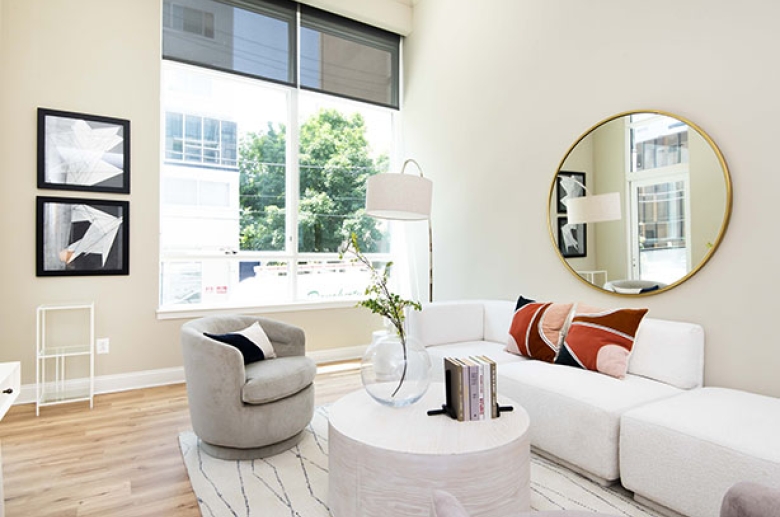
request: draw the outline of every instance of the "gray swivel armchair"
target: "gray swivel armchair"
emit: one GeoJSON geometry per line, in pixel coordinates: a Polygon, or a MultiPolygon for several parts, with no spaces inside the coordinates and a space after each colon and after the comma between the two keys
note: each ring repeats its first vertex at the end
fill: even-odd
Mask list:
{"type": "Polygon", "coordinates": [[[212,456],[223,459],[246,459],[261,458],[279,453],[297,444],[300,440],[313,415],[315,363],[305,355],[305,336],[302,329],[288,324],[264,318],[234,315],[224,315],[196,319],[184,324],[181,330],[181,341],[190,414],[194,432],[199,438],[199,445],[203,451],[212,456]],[[258,321],[271,342],[277,357],[245,365],[241,352],[236,348],[205,336],[204,332],[222,334],[239,331],[253,324],[258,321]]]}

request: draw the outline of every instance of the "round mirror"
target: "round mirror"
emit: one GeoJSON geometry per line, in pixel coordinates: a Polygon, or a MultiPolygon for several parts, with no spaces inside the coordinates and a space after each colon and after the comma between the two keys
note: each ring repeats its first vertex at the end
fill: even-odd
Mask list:
{"type": "Polygon", "coordinates": [[[618,114],[597,124],[578,139],[567,152],[560,164],[550,190],[549,227],[552,241],[566,267],[589,285],[617,294],[642,295],[662,292],[682,283],[698,271],[716,250],[725,232],[731,212],[732,193],[729,172],[721,152],[707,134],[691,122],[681,117],[658,111],[638,111],[618,114]]]}

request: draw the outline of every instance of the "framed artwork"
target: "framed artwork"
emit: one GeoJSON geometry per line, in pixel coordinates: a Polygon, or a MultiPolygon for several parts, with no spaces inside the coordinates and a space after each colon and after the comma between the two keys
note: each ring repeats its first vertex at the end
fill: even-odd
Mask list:
{"type": "Polygon", "coordinates": [[[37,147],[38,188],[81,191],[120,193],[130,193],[130,124],[128,120],[39,108],[37,147]]]}
{"type": "Polygon", "coordinates": [[[48,197],[38,196],[37,200],[36,241],[36,276],[129,275],[129,203],[125,201],[48,197]]]}
{"type": "Polygon", "coordinates": [[[586,176],[584,172],[560,171],[556,177],[557,211],[560,214],[567,214],[567,199],[581,197],[586,195],[585,188],[585,178],[586,176]]]}
{"type": "Polygon", "coordinates": [[[586,224],[568,224],[568,217],[558,217],[558,246],[561,253],[564,258],[587,257],[587,228],[586,224]]]}

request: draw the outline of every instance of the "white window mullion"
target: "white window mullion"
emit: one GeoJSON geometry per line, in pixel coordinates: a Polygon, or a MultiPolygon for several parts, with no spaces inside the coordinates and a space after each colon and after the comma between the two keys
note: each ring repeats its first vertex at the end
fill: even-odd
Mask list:
{"type": "Polygon", "coordinates": [[[289,94],[289,111],[287,128],[286,151],[287,158],[286,175],[286,251],[291,258],[288,268],[290,273],[289,286],[290,300],[295,300],[297,291],[298,265],[297,257],[299,248],[298,237],[298,218],[300,181],[299,176],[299,132],[298,123],[299,111],[297,90],[292,90],[289,94]]]}

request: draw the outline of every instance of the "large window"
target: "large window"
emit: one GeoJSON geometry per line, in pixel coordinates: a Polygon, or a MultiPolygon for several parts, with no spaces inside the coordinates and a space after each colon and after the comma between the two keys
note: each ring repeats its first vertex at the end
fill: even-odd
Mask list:
{"type": "MultiPolygon", "coordinates": [[[[365,184],[369,175],[387,171],[393,151],[394,122],[398,111],[389,107],[397,96],[397,85],[385,89],[381,100],[375,88],[359,102],[357,90],[329,91],[326,81],[316,87],[298,84],[296,72],[287,81],[256,67],[253,74],[233,65],[242,61],[287,64],[299,62],[297,56],[266,60],[267,55],[295,48],[295,25],[279,13],[292,2],[244,2],[258,9],[249,10],[210,0],[178,2],[212,15],[218,47],[212,52],[193,52],[190,46],[206,44],[202,33],[169,29],[183,26],[170,18],[164,24],[164,56],[162,82],[163,157],[161,193],[161,309],[173,309],[277,305],[341,300],[361,296],[368,281],[368,272],[338,257],[338,246],[351,233],[357,233],[362,248],[379,263],[389,260],[389,231],[385,224],[364,214],[365,184]],[[276,38],[269,42],[267,30],[259,41],[250,41],[255,31],[241,32],[244,17],[267,27],[277,27],[276,38]],[[211,56],[211,62],[199,62],[200,56],[211,56]],[[252,48],[261,53],[249,59],[252,48]]],[[[378,32],[366,27],[369,38],[347,38],[352,43],[374,49],[378,32]]],[[[363,74],[359,58],[348,72],[355,78],[363,74]]],[[[359,33],[360,25],[348,21],[344,34],[359,33]]],[[[339,19],[328,15],[326,28],[332,33],[339,19]]],[[[380,42],[386,47],[394,39],[397,60],[398,38],[389,36],[380,42]]],[[[168,7],[169,17],[185,11],[168,7]]],[[[388,81],[397,83],[397,67],[388,81]]],[[[323,75],[335,65],[322,66],[323,75]]],[[[308,35],[309,47],[318,39],[308,35]]]]}

